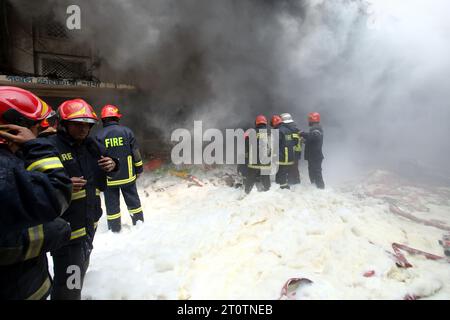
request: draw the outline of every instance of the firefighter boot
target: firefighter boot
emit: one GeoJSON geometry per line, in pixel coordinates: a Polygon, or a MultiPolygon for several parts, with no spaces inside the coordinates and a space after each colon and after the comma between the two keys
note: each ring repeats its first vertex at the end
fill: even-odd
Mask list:
{"type": "Polygon", "coordinates": [[[119,214],[119,217],[116,217],[108,215],[107,219],[108,225],[108,229],[112,231],[113,232],[117,233],[121,231],[121,218],[119,214]]]}
{"type": "Polygon", "coordinates": [[[137,223],[137,221],[141,221],[144,222],[144,219],[143,212],[139,212],[141,213],[132,214],[131,216],[133,225],[135,226],[137,223]]]}

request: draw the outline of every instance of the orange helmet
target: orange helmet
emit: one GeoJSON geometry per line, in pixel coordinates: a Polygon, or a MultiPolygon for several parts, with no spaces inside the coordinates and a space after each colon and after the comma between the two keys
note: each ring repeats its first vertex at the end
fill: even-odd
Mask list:
{"type": "Polygon", "coordinates": [[[320,122],[321,118],[320,114],[316,112],[311,112],[313,113],[310,113],[308,117],[308,121],[311,123],[316,123],[320,122]]]}
{"type": "Polygon", "coordinates": [[[69,121],[82,122],[94,124],[98,121],[98,117],[90,104],[85,101],[81,99],[73,99],[75,100],[70,100],[63,102],[60,106],[58,110],[59,117],[61,121],[69,121]]]}
{"type": "Polygon", "coordinates": [[[267,120],[265,116],[263,115],[258,115],[256,118],[255,124],[258,125],[263,124],[267,125],[267,120]]]}
{"type": "Polygon", "coordinates": [[[49,106],[45,102],[29,91],[16,87],[0,86],[0,124],[14,124],[29,127],[46,118],[49,114],[51,110],[49,106]]]}
{"type": "Polygon", "coordinates": [[[119,118],[119,120],[122,116],[122,115],[117,107],[113,105],[105,105],[102,109],[101,115],[101,119],[103,119],[111,117],[119,118]]]}
{"type": "Polygon", "coordinates": [[[283,121],[281,117],[279,115],[275,115],[273,116],[272,117],[271,122],[271,126],[275,128],[279,126],[283,121]]]}

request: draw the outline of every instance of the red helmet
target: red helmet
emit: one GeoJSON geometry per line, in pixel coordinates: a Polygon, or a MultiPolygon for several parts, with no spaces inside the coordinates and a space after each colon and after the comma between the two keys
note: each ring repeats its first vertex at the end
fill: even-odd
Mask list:
{"type": "Polygon", "coordinates": [[[2,86],[0,89],[0,124],[14,124],[29,127],[47,117],[51,110],[49,106],[45,102],[29,91],[15,87],[2,86]]]}
{"type": "Polygon", "coordinates": [[[64,101],[60,106],[58,110],[59,116],[62,121],[67,121],[84,122],[94,124],[99,120],[91,105],[85,101],[81,99],[73,99],[75,100],[64,101]]]}
{"type": "Polygon", "coordinates": [[[320,114],[316,112],[313,112],[309,114],[308,119],[310,123],[316,123],[320,122],[321,118],[320,114]]]}
{"type": "Polygon", "coordinates": [[[263,124],[267,125],[267,120],[265,116],[263,115],[258,115],[256,118],[255,124],[258,125],[263,124]]]}
{"type": "Polygon", "coordinates": [[[122,115],[117,107],[113,105],[106,105],[102,108],[101,117],[103,119],[110,117],[121,118],[122,116],[122,115]]]}
{"type": "Polygon", "coordinates": [[[272,117],[271,122],[271,126],[275,128],[279,126],[283,121],[281,117],[279,115],[275,115],[273,116],[272,117]]]}

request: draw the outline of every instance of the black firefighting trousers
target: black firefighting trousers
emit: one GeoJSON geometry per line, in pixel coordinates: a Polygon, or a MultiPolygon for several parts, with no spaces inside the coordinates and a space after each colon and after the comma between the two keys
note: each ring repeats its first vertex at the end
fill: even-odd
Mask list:
{"type": "Polygon", "coordinates": [[[92,247],[90,240],[82,239],[83,240],[74,241],[63,247],[51,253],[53,258],[54,280],[51,296],[51,300],[81,300],[81,292],[86,272],[89,265],[89,260],[92,247]]]}
{"type": "Polygon", "coordinates": [[[309,175],[311,183],[316,185],[318,189],[323,189],[326,187],[325,186],[322,175],[322,161],[324,160],[309,160],[308,163],[308,167],[309,175]]]}
{"type": "Polygon", "coordinates": [[[261,174],[261,169],[248,168],[247,175],[245,179],[244,186],[245,184],[245,191],[248,195],[249,194],[253,188],[256,182],[257,178],[260,178],[260,180],[263,185],[263,190],[267,192],[270,188],[271,184],[270,179],[270,175],[265,175],[261,174]]]}
{"type": "Polygon", "coordinates": [[[136,225],[137,221],[144,221],[143,211],[141,205],[140,199],[137,190],[136,183],[132,183],[130,184],[118,187],[108,187],[104,193],[107,215],[108,227],[111,231],[115,232],[119,232],[121,229],[121,222],[120,199],[120,190],[121,190],[130,215],[131,215],[133,225],[136,225]]]}
{"type": "Polygon", "coordinates": [[[301,183],[299,169],[299,159],[295,160],[293,165],[289,166],[288,179],[288,184],[291,185],[299,184],[301,183]]]}
{"type": "Polygon", "coordinates": [[[280,165],[278,169],[278,171],[276,175],[276,183],[279,184],[281,189],[290,189],[289,186],[289,178],[291,175],[292,171],[294,171],[293,167],[295,166],[293,165],[280,165]]]}

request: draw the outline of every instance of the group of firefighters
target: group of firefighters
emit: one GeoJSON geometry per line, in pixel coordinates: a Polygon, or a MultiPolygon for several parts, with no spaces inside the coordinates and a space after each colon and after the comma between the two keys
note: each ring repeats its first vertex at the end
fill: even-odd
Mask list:
{"type": "MultiPolygon", "coordinates": [[[[82,99],[69,100],[62,103],[56,111],[33,93],[16,87],[0,87],[0,203],[2,207],[0,217],[0,300],[11,299],[65,299],[80,300],[83,282],[89,263],[98,222],[102,214],[100,192],[104,192],[108,227],[113,233],[121,230],[120,192],[121,190],[134,226],[145,219],[136,187],[136,180],[143,170],[143,163],[133,131],[119,123],[122,115],[115,105],[105,105],[100,113],[103,126],[94,137],[90,136],[91,130],[99,119],[91,105],[82,99]],[[53,279],[49,276],[47,253],[52,255],[54,275],[53,279]]],[[[272,117],[271,126],[279,130],[279,168],[275,178],[282,188],[289,188],[289,185],[300,183],[298,167],[303,145],[305,142],[305,158],[308,162],[310,179],[319,188],[324,188],[321,170],[323,133],[318,112],[309,115],[310,132],[306,133],[298,130],[290,114],[272,117]]],[[[267,191],[270,187],[270,176],[261,173],[267,166],[259,159],[252,159],[252,144],[246,139],[246,160],[245,170],[240,170],[245,177],[245,192],[249,193],[259,177],[267,191]]],[[[256,123],[256,141],[267,140],[268,121],[264,116],[257,116],[256,123]]]]}
{"type": "Polygon", "coordinates": [[[145,219],[136,187],[136,180],[143,169],[143,162],[133,132],[128,128],[119,124],[121,114],[116,106],[108,105],[103,107],[101,116],[103,127],[94,138],[90,136],[91,129],[99,120],[91,105],[81,99],[70,100],[62,103],[56,112],[44,101],[29,91],[14,87],[0,87],[0,201],[2,208],[0,218],[0,299],[45,299],[50,295],[52,299],[80,299],[83,280],[87,270],[97,224],[102,214],[100,192],[104,192],[107,214],[108,228],[114,232],[121,231],[120,194],[121,190],[134,226],[145,219]],[[52,254],[54,268],[53,283],[48,271],[47,252],[52,254]]]}
{"type": "Polygon", "coordinates": [[[273,116],[270,124],[273,129],[278,129],[278,152],[273,152],[273,141],[274,137],[269,136],[268,123],[267,118],[263,115],[257,115],[255,122],[255,140],[250,139],[249,130],[245,135],[245,164],[238,166],[238,171],[244,178],[244,186],[246,194],[250,193],[258,178],[263,186],[263,190],[266,191],[270,189],[271,183],[270,176],[273,163],[264,159],[264,155],[269,155],[269,158],[275,160],[278,169],[276,173],[275,182],[279,184],[281,189],[290,189],[290,185],[300,184],[299,163],[301,157],[303,146],[305,146],[304,158],[308,163],[308,170],[311,183],[315,184],[320,189],[324,189],[325,187],[322,175],[322,162],[324,158],[322,151],[323,139],[323,130],[320,124],[320,113],[313,112],[308,115],[309,128],[309,132],[303,132],[298,129],[292,117],[289,113],[285,113],[273,116]]]}

